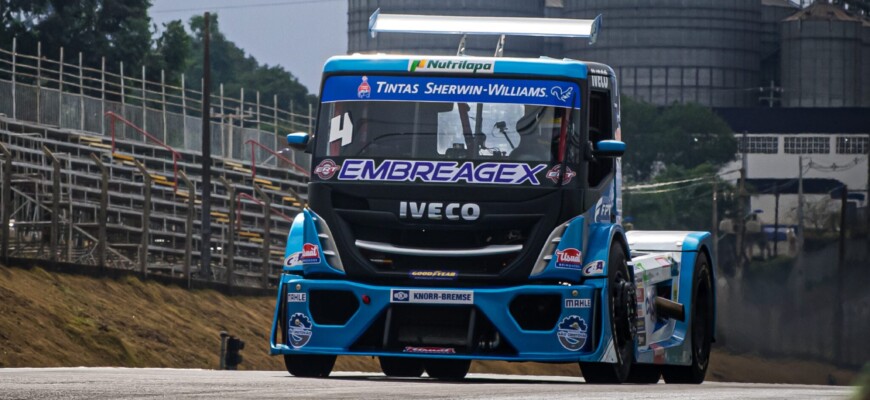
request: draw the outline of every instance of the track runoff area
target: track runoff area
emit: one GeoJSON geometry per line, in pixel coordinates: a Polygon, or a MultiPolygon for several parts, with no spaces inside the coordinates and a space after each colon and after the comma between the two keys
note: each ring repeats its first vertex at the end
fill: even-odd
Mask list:
{"type": "Polygon", "coordinates": [[[166,398],[229,398],[252,399],[283,398],[345,399],[474,398],[534,399],[607,399],[630,398],[659,399],[827,399],[847,398],[855,391],[850,387],[706,382],[700,385],[628,385],[591,385],[576,377],[528,376],[484,374],[470,374],[462,382],[448,382],[422,378],[409,379],[389,378],[379,373],[335,372],[328,378],[319,379],[290,377],[283,371],[232,371],[177,369],[88,368],[16,368],[3,370],[0,374],[0,399],[113,399],[157,397],[166,398]]]}

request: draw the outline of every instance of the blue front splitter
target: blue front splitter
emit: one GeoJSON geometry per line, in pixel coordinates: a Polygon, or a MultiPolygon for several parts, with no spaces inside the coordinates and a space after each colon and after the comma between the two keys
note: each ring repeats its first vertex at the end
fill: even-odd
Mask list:
{"type": "MultiPolygon", "coordinates": [[[[606,298],[606,285],[529,285],[479,289],[436,287],[401,287],[375,286],[343,280],[325,280],[305,279],[296,275],[284,274],[280,283],[277,302],[284,302],[284,312],[290,315],[301,313],[310,318],[309,302],[311,290],[350,291],[360,300],[365,294],[371,301],[366,305],[361,301],[358,309],[344,325],[319,325],[312,318],[309,337],[304,345],[297,347],[277,342],[280,313],[276,304],[270,338],[270,351],[271,355],[286,354],[305,354],[418,357],[490,360],[555,362],[602,361],[611,337],[608,314],[598,309],[601,337],[593,347],[593,310],[601,306],[606,298]],[[473,306],[488,319],[500,333],[502,338],[516,349],[516,354],[437,354],[350,350],[351,347],[391,304],[391,289],[468,291],[473,292],[473,306]],[[549,330],[523,330],[511,314],[508,307],[515,297],[523,294],[530,295],[556,294],[561,296],[561,313],[554,327],[549,330]],[[282,298],[285,286],[287,295],[294,293],[305,293],[306,301],[300,301],[301,295],[294,295],[294,302],[288,302],[289,296],[282,298]],[[566,333],[573,339],[566,344],[565,339],[566,333]]],[[[445,307],[469,306],[444,304],[445,307]]]]}

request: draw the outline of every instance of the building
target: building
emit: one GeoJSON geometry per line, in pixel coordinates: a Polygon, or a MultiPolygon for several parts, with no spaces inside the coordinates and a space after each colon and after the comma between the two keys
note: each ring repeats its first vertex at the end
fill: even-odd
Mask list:
{"type": "MultiPolygon", "coordinates": [[[[368,17],[379,7],[383,13],[437,14],[446,15],[575,18],[592,18],[603,14],[603,28],[595,45],[577,39],[509,37],[506,44],[504,56],[535,56],[566,57],[606,63],[615,69],[623,94],[658,105],[693,102],[712,107],[870,107],[870,19],[840,4],[829,4],[832,0],[819,0],[803,9],[793,0],[503,0],[348,0],[348,52],[410,52],[435,55],[455,55],[460,35],[386,34],[371,39],[368,30],[368,17]]],[[[492,55],[496,47],[497,37],[469,37],[467,45],[468,55],[492,55]]]]}
{"type": "MultiPolygon", "coordinates": [[[[779,223],[783,225],[797,225],[799,166],[803,166],[803,191],[805,195],[805,227],[827,223],[831,213],[840,210],[839,192],[845,184],[848,189],[850,202],[856,206],[865,207],[868,184],[868,147],[870,143],[870,111],[860,108],[721,108],[713,110],[728,123],[737,136],[741,153],[745,149],[747,172],[747,185],[751,188],[750,211],[761,210],[760,218],[764,224],[773,224],[776,211],[776,203],[779,196],[779,223]]],[[[722,173],[739,170],[742,163],[741,154],[737,159],[721,168],[722,173]]],[[[738,174],[729,172],[724,178],[736,181],[738,174]]]]}

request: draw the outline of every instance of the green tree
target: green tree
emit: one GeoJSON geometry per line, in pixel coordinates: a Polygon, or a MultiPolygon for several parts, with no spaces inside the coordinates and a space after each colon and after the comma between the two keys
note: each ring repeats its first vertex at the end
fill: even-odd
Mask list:
{"type": "Polygon", "coordinates": [[[628,179],[638,182],[646,181],[655,175],[656,171],[666,167],[677,166],[691,170],[705,163],[717,167],[733,159],[737,150],[737,142],[729,126],[708,108],[697,104],[676,104],[661,108],[625,97],[622,100],[622,127],[623,137],[627,145],[627,151],[623,160],[625,174],[628,179]]]}

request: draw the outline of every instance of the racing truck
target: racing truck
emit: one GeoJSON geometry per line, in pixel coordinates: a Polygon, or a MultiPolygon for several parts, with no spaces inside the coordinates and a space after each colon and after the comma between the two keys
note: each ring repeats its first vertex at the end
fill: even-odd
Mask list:
{"type": "Polygon", "coordinates": [[[549,363],[578,363],[586,383],[607,383],[702,383],[708,366],[715,325],[714,260],[709,232],[627,231],[622,227],[621,112],[616,74],[608,65],[567,59],[503,57],[505,36],[521,35],[596,38],[602,17],[593,20],[426,16],[376,13],[369,19],[372,33],[407,32],[463,35],[456,56],[354,55],[332,57],[325,63],[315,132],[288,134],[288,145],[311,153],[311,179],[308,186],[309,204],[293,220],[288,237],[270,339],[270,354],[283,356],[289,374],[300,377],[327,377],[339,355],[376,356],[385,376],[456,380],[465,378],[472,360],[531,361],[549,363]],[[466,34],[498,35],[494,57],[471,57],[464,52],[466,34]]]}

